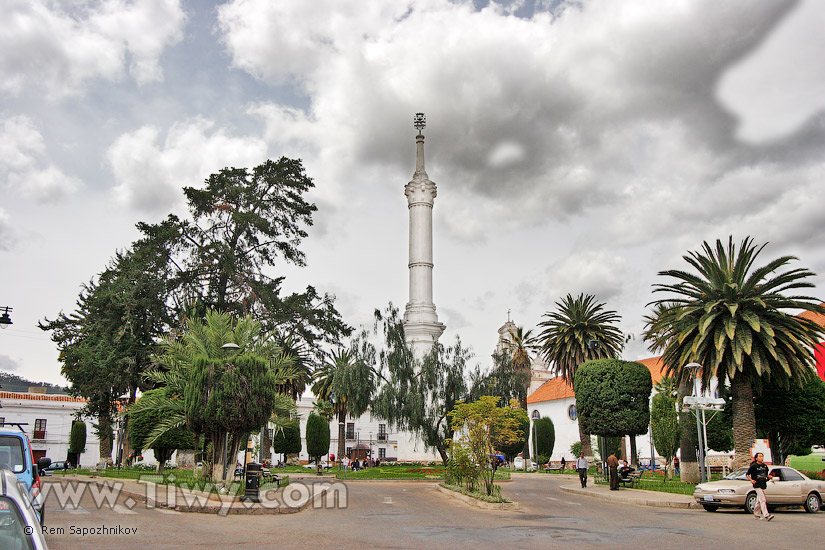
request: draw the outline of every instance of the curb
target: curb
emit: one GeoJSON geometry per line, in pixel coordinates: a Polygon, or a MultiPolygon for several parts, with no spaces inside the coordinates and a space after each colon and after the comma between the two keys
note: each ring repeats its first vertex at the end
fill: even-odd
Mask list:
{"type": "Polygon", "coordinates": [[[596,498],[604,500],[634,504],[641,506],[654,507],[684,509],[700,509],[702,506],[695,502],[685,502],[651,499],[647,499],[643,497],[614,495],[590,491],[581,488],[560,486],[559,489],[564,492],[596,498]]]}
{"type": "Polygon", "coordinates": [[[514,502],[506,503],[492,503],[483,501],[457,492],[442,486],[439,484],[435,486],[436,490],[456,499],[460,500],[474,507],[486,510],[514,510],[518,508],[518,503],[514,502]]]}
{"type": "MultiPolygon", "coordinates": [[[[139,483],[146,487],[143,492],[137,491],[125,484],[122,480],[110,479],[101,480],[97,479],[49,480],[49,483],[88,484],[111,486],[118,482],[123,483],[119,494],[128,496],[137,502],[145,503],[147,508],[161,508],[186,513],[198,513],[222,515],[269,515],[298,513],[310,507],[324,507],[323,498],[332,487],[328,485],[317,487],[312,483],[312,494],[295,506],[283,506],[271,507],[258,503],[242,502],[238,496],[224,496],[198,491],[188,491],[188,499],[179,487],[176,491],[175,504],[170,507],[167,502],[161,502],[146,495],[151,491],[154,496],[165,494],[168,486],[147,482],[139,483]],[[200,499],[204,504],[193,504],[200,499]]],[[[283,489],[268,489],[264,494],[270,491],[283,489]]]]}

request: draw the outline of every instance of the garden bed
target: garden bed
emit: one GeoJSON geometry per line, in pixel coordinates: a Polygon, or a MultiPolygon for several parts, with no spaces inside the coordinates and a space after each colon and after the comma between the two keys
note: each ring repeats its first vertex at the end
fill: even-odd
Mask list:
{"type": "Polygon", "coordinates": [[[437,486],[438,491],[463,501],[473,506],[484,509],[505,510],[517,508],[517,504],[506,498],[499,496],[488,496],[487,494],[476,491],[468,491],[465,487],[456,485],[442,483],[437,486]]]}

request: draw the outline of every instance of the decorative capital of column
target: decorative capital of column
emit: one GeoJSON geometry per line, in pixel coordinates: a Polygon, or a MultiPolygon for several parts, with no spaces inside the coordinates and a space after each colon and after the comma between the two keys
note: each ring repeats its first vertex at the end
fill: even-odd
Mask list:
{"type": "Polygon", "coordinates": [[[437,195],[437,188],[436,184],[428,179],[414,179],[405,185],[404,191],[410,206],[417,203],[423,203],[432,206],[437,195]]]}

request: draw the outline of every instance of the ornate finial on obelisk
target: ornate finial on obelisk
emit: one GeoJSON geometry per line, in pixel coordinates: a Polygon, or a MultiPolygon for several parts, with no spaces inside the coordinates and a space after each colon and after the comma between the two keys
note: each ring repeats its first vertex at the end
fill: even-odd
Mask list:
{"type": "Polygon", "coordinates": [[[426,125],[426,118],[424,113],[416,113],[414,116],[414,126],[418,131],[420,136],[422,132],[426,125]]]}
{"type": "Polygon", "coordinates": [[[414,127],[418,130],[418,134],[416,137],[417,150],[416,157],[416,168],[414,178],[427,180],[427,175],[425,170],[424,151],[424,137],[422,132],[426,125],[426,118],[424,113],[416,113],[414,116],[414,127]]]}

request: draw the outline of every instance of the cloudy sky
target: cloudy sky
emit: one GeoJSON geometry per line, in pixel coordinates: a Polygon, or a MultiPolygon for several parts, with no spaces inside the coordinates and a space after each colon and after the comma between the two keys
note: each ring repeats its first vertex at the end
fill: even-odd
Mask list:
{"type": "MultiPolygon", "coordinates": [[[[531,329],[564,293],[591,292],[623,316],[623,330],[638,335],[658,270],[682,267],[681,255],[707,239],[750,236],[768,244],[764,259],[791,253],[818,274],[816,296],[825,297],[825,217],[821,206],[825,182],[825,12],[820,1],[614,0],[520,0],[499,3],[485,0],[237,0],[213,4],[191,0],[0,0],[0,306],[12,306],[14,325],[0,334],[0,369],[33,379],[62,383],[55,347],[35,326],[38,320],[72,308],[81,284],[100,272],[112,254],[138,237],[133,224],[183,212],[181,186],[196,186],[224,166],[253,166],[282,155],[302,158],[317,186],[311,198],[320,206],[306,249],[308,268],[279,267],[291,290],[310,284],[337,295],[337,305],[350,325],[369,324],[373,308],[407,302],[407,211],[403,188],[414,172],[414,112],[426,112],[427,171],[439,187],[435,207],[435,300],[448,343],[459,334],[485,365],[509,309],[514,321],[531,329]]],[[[631,360],[651,355],[637,338],[624,352],[631,360]]]]}

